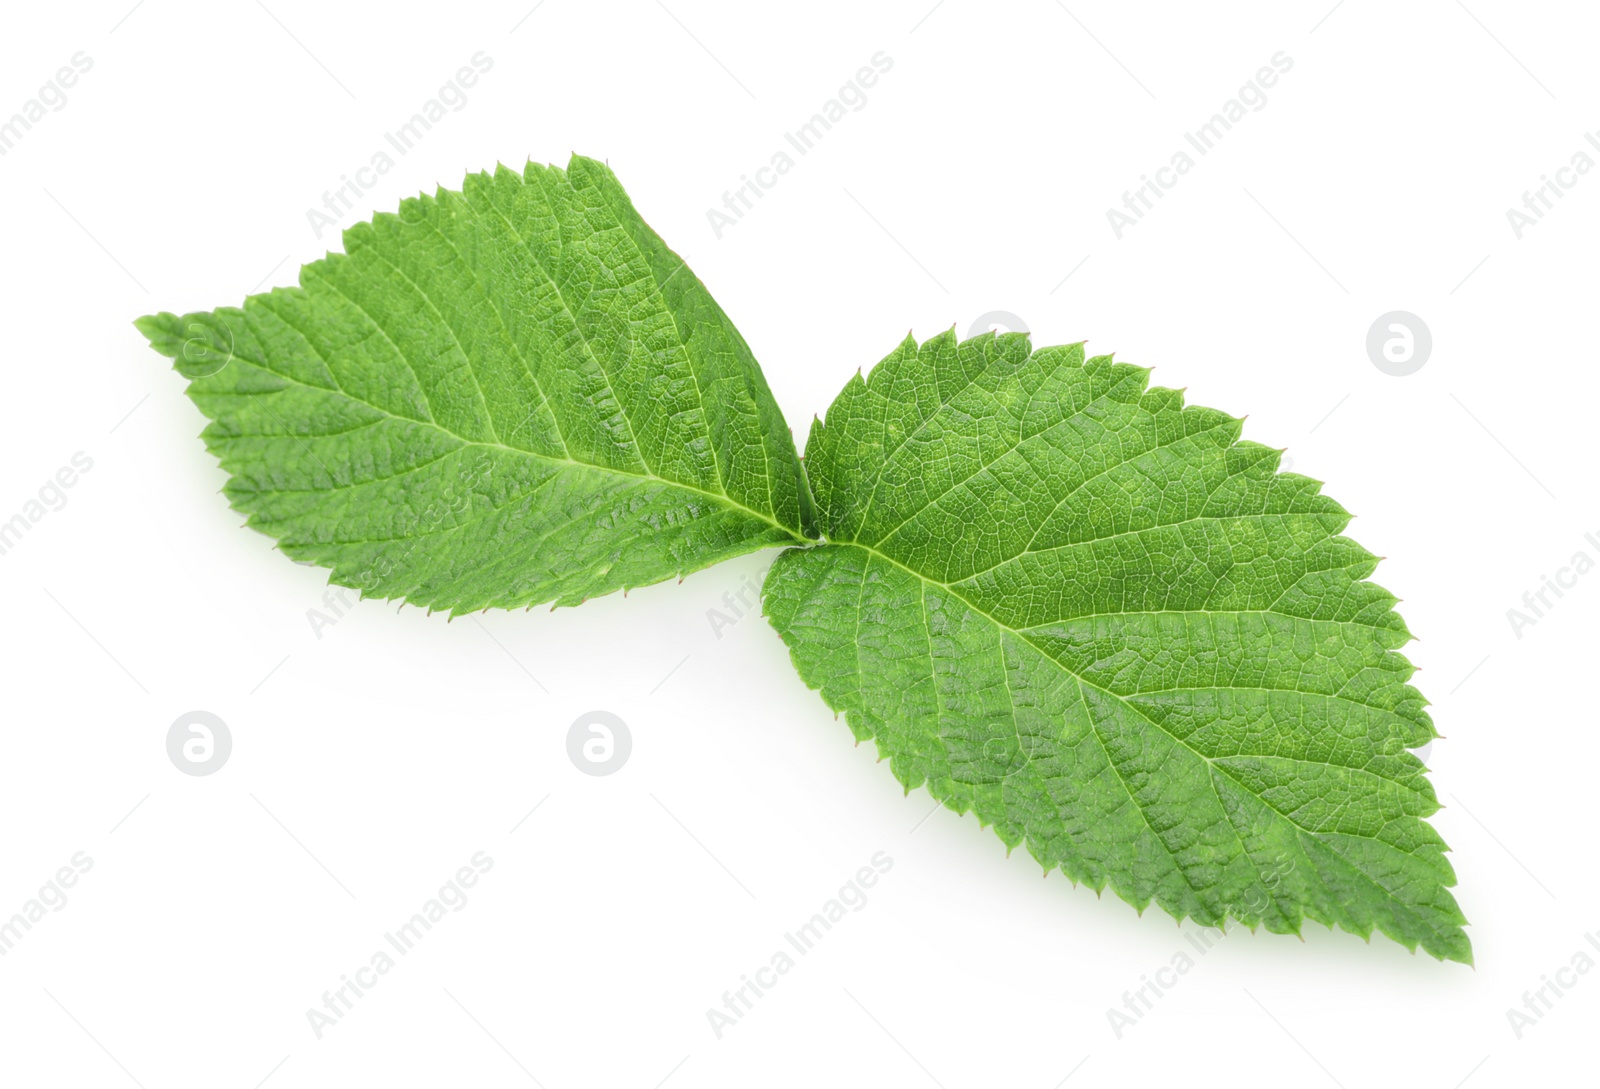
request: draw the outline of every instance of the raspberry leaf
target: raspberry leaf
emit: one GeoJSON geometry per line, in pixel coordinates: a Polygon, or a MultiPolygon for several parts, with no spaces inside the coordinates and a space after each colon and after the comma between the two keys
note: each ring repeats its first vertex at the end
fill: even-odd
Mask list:
{"type": "Polygon", "coordinates": [[[1148,385],[1148,372],[1067,346],[1033,350],[1024,334],[905,341],[866,377],[854,377],[810,434],[805,468],[749,347],[695,276],[646,224],[606,166],[575,155],[569,165],[479,174],[346,231],[344,252],[303,267],[299,283],[214,312],[151,315],[135,323],[188,381],[188,394],[210,421],[201,436],[228,473],[227,499],[292,557],[330,567],[333,582],[451,612],[582,599],[683,574],[765,547],[786,546],[763,586],[764,607],[802,675],[861,739],[873,738],[906,790],[919,786],[1075,880],[1207,925],[1240,922],[1296,934],[1306,918],[1471,963],[1444,843],[1426,821],[1439,807],[1414,749],[1437,735],[1401,649],[1411,638],[1390,594],[1368,580],[1378,560],[1342,533],[1351,517],[1310,478],[1278,471],[1278,452],[1240,439],[1242,421],[1148,385]]]}
{"type": "Polygon", "coordinates": [[[811,433],[805,457],[827,545],[783,552],[764,585],[764,606],[804,678],[863,740],[872,737],[907,790],[924,784],[943,805],[992,826],[1009,849],[1023,843],[1041,864],[1144,908],[1153,901],[1176,917],[1297,933],[1306,918],[1366,936],[1375,929],[1440,958],[1471,962],[1444,843],[1424,819],[1439,808],[1420,761],[1408,751],[1437,736],[1399,648],[1412,639],[1387,592],[1367,580],[1377,559],[1341,533],[1350,516],[1308,477],[1278,472],[1279,452],[1239,439],[1242,420],[1183,402],[1181,392],[1147,387],[1147,371],[1066,346],[1031,350],[1025,334],[905,342],[866,377],[855,376],[811,433]]]}
{"type": "Polygon", "coordinates": [[[330,567],[333,582],[451,612],[549,602],[562,604],[691,572],[735,555],[808,537],[810,502],[792,440],[751,351],[698,279],[642,220],[610,169],[577,155],[566,169],[538,166],[468,176],[462,190],[419,196],[344,233],[345,251],[301,268],[299,286],[250,297],[241,307],[186,315],[156,314],[135,323],[189,380],[188,395],[210,420],[202,438],[228,472],[227,499],[292,557],[330,567]]]}

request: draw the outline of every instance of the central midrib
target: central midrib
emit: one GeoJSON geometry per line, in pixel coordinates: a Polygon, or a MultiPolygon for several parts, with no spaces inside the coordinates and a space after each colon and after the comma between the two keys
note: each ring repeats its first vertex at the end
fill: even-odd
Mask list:
{"type": "MultiPolygon", "coordinates": [[[[430,419],[425,421],[399,415],[340,389],[332,389],[307,382],[279,371],[262,361],[251,358],[234,350],[233,357],[296,386],[324,395],[343,398],[354,404],[360,405],[386,418],[417,427],[429,428],[468,447],[502,450],[513,455],[534,459],[551,464],[604,473],[636,480],[648,481],[700,495],[747,514],[790,535],[795,542],[812,543],[794,528],[782,524],[772,515],[747,506],[724,493],[713,492],[700,486],[661,477],[648,469],[641,473],[509,446],[498,441],[467,438],[430,419]]],[[[392,480],[424,466],[417,466],[384,480],[392,480]]],[[[208,392],[200,391],[196,396],[209,396],[208,392]]],[[[326,437],[321,435],[307,435],[311,438],[326,437]]],[[[298,437],[286,433],[287,438],[298,437]]]]}

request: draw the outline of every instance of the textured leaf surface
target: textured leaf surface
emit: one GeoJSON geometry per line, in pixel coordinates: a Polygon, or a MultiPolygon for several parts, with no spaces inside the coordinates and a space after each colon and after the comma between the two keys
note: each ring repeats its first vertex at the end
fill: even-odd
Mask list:
{"type": "Polygon", "coordinates": [[[575,156],[567,169],[536,166],[468,177],[461,193],[443,189],[346,231],[345,252],[303,267],[299,286],[250,297],[240,309],[141,318],[137,326],[190,380],[189,395],[211,421],[202,436],[229,474],[228,499],[290,556],[331,567],[333,580],[376,595],[454,611],[552,601],[561,604],[686,573],[738,554],[806,537],[812,511],[792,440],[749,348],[697,278],[642,220],[607,166],[575,156]]]}
{"type": "Polygon", "coordinates": [[[1374,928],[1441,958],[1471,961],[1443,842],[1424,819],[1439,807],[1419,761],[1407,751],[1436,735],[1400,649],[1411,638],[1388,593],[1367,580],[1377,559],[1340,533],[1350,516],[1308,477],[1277,473],[1278,452],[1239,439],[1242,421],[1147,385],[1147,372],[1066,346],[1031,351],[1025,335],[984,336],[961,345],[947,334],[919,346],[909,338],[865,379],[854,377],[810,435],[806,461],[828,545],[784,552],[767,579],[764,605],[801,673],[862,739],[873,738],[907,789],[924,784],[946,806],[993,826],[1008,847],[1022,843],[1048,869],[1212,926],[1228,918],[1296,933],[1305,917],[1367,936],[1374,928]]]}

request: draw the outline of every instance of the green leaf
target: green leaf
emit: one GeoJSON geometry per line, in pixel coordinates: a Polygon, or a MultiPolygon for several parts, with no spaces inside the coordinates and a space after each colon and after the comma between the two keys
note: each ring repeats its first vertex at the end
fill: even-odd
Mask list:
{"type": "Polygon", "coordinates": [[[331,579],[369,594],[457,612],[492,606],[563,604],[693,571],[730,557],[811,536],[811,502],[791,437],[748,346],[697,278],[643,221],[607,166],[575,155],[567,170],[537,166],[468,176],[462,190],[415,198],[344,233],[345,251],[301,268],[300,286],[249,297],[241,308],[141,318],[136,325],[190,380],[188,394],[210,421],[202,437],[230,475],[227,499],[292,557],[332,568],[331,579]]]}
{"type": "Polygon", "coordinates": [[[805,457],[827,545],[785,551],[769,573],[763,602],[802,676],[862,739],[872,737],[906,789],[925,784],[937,800],[994,828],[1009,849],[1022,842],[1041,864],[1143,908],[1153,901],[1176,917],[1296,933],[1307,918],[1368,937],[1374,928],[1437,957],[1471,962],[1444,843],[1424,819],[1439,808],[1420,762],[1407,751],[1436,736],[1400,648],[1411,638],[1388,593],[1367,580],[1377,559],[1340,533],[1351,517],[1311,478],[1277,472],[1279,452],[1239,439],[1242,420],[1184,403],[1180,391],[1147,388],[1147,371],[1065,346],[1031,351],[1025,335],[905,342],[864,379],[855,376],[811,433],[805,457]]]}
{"type": "Polygon", "coordinates": [[[918,785],[1074,879],[1183,918],[1297,932],[1306,918],[1470,963],[1445,845],[1425,820],[1439,808],[1414,749],[1436,735],[1401,649],[1411,638],[1388,593],[1368,581],[1377,559],[1341,534],[1350,516],[1309,478],[1277,472],[1278,452],[1239,439],[1242,421],[1147,385],[1147,372],[1068,346],[1031,351],[1025,335],[905,342],[865,378],[855,377],[811,432],[805,469],[751,351],[700,282],[644,223],[607,167],[576,155],[567,168],[496,169],[346,231],[345,252],[303,267],[299,283],[215,312],[142,317],[136,324],[180,372],[209,423],[202,436],[228,473],[227,498],[291,557],[331,567],[333,582],[451,612],[582,599],[683,574],[762,547],[790,545],[769,571],[763,602],[802,675],[862,738],[872,737],[907,790],[918,785]]]}

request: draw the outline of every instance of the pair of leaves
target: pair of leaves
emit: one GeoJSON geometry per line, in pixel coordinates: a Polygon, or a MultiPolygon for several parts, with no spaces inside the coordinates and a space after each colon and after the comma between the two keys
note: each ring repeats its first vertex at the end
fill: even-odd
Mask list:
{"type": "Polygon", "coordinates": [[[1065,346],[1032,350],[1025,335],[907,340],[869,373],[852,379],[810,435],[803,465],[750,349],[698,279],[644,222],[606,166],[575,155],[568,167],[499,168],[346,231],[345,252],[303,267],[299,286],[249,298],[240,309],[140,318],[138,328],[191,380],[187,392],[210,421],[202,437],[229,474],[228,500],[291,557],[327,566],[337,584],[450,612],[582,599],[684,574],[749,551],[787,545],[767,575],[763,604],[805,681],[887,758],[897,779],[988,825],[1049,869],[1179,917],[1296,933],[1306,918],[1470,963],[1445,845],[1424,819],[1439,807],[1413,749],[1436,735],[1400,649],[1411,638],[1388,593],[1367,580],[1377,559],[1341,533],[1350,516],[1309,478],[1277,472],[1278,452],[1240,439],[1241,421],[1147,384],[1147,371],[1065,346]]]}

